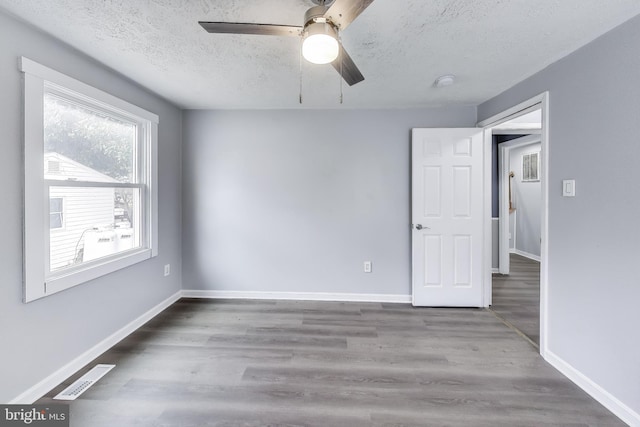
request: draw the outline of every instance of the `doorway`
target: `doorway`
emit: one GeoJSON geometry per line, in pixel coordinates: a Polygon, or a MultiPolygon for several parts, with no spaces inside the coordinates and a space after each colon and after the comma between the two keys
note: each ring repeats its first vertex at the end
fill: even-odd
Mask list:
{"type": "Polygon", "coordinates": [[[485,298],[489,301],[493,312],[538,347],[543,357],[546,347],[547,266],[548,218],[548,94],[544,93],[479,123],[485,131],[485,139],[493,142],[493,155],[484,163],[487,171],[486,189],[487,211],[490,223],[486,227],[491,236],[485,251],[492,255],[485,261],[493,274],[488,274],[485,298]],[[528,194],[537,185],[537,211],[533,216],[531,205],[528,212],[524,212],[527,205],[523,191],[528,194]],[[489,175],[497,175],[497,179],[489,179],[489,175]],[[528,229],[529,235],[523,235],[528,229]]]}
{"type": "MultiPolygon", "coordinates": [[[[499,273],[505,275],[510,274],[510,255],[514,253],[539,262],[541,253],[541,216],[542,194],[540,159],[541,149],[541,138],[539,131],[527,135],[528,129],[518,129],[516,135],[503,135],[500,126],[493,129],[493,145],[497,153],[493,172],[498,178],[492,187],[492,210],[498,212],[498,238],[493,243],[499,255],[497,260],[499,273]]],[[[540,110],[528,114],[531,126],[541,126],[540,110]]]]}
{"type": "Polygon", "coordinates": [[[535,346],[539,346],[540,290],[541,199],[540,162],[541,140],[539,131],[541,126],[540,109],[515,119],[516,123],[510,121],[493,129],[493,139],[498,151],[498,160],[494,167],[500,179],[493,193],[499,193],[499,238],[493,244],[499,246],[499,272],[492,275],[492,310],[505,321],[517,329],[535,346]],[[504,125],[511,126],[516,135],[502,135],[502,129],[504,125]],[[519,127],[521,123],[526,123],[529,127],[519,127]],[[527,134],[531,128],[535,133],[527,134]],[[504,142],[505,136],[510,138],[504,142]]]}

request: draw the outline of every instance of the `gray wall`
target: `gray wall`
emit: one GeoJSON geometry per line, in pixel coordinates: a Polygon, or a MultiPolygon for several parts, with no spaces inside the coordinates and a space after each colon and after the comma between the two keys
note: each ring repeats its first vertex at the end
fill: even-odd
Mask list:
{"type": "Polygon", "coordinates": [[[492,218],[492,263],[491,267],[494,269],[499,269],[499,241],[500,233],[499,220],[495,218],[492,218]]]}
{"type": "Polygon", "coordinates": [[[181,115],[179,110],[77,52],[5,15],[0,14],[0,111],[2,135],[2,163],[0,179],[5,185],[0,221],[3,226],[3,237],[0,249],[0,340],[2,347],[0,370],[0,402],[6,403],[177,291],[181,288],[181,187],[181,115]],[[159,137],[159,225],[160,229],[158,257],[79,286],[28,304],[22,304],[22,201],[21,74],[18,70],[18,56],[25,56],[149,110],[160,116],[159,137]],[[163,277],[164,263],[172,263],[172,276],[163,277]]]}
{"type": "Polygon", "coordinates": [[[493,135],[492,140],[492,170],[491,174],[492,184],[492,218],[499,218],[499,190],[500,192],[499,182],[500,166],[499,161],[499,144],[525,136],[526,135],[493,135]]]}
{"type": "Polygon", "coordinates": [[[640,16],[628,22],[493,99],[479,106],[479,119],[484,119],[546,90],[550,91],[549,148],[549,307],[549,350],[599,385],[629,407],[640,413],[640,322],[638,273],[640,220],[640,170],[637,166],[640,155],[640,42],[640,16]],[[561,198],[561,179],[576,179],[576,198],[561,198]]]}
{"type": "MultiPolygon", "coordinates": [[[[492,169],[491,173],[492,185],[492,253],[492,268],[497,269],[499,268],[499,245],[500,241],[499,236],[499,214],[499,193],[500,189],[499,182],[500,168],[498,152],[499,154],[499,144],[521,137],[525,135],[493,135],[492,140],[492,169]]],[[[509,243],[511,243],[511,239],[509,239],[509,243]]]]}
{"type": "Polygon", "coordinates": [[[516,215],[516,211],[513,211],[509,213],[509,240],[508,238],[509,244],[509,250],[513,252],[516,248],[515,249],[516,231],[516,224],[517,220],[516,215]]]}
{"type": "Polygon", "coordinates": [[[476,119],[475,107],[454,109],[414,110],[185,111],[184,116],[184,197],[183,285],[185,289],[251,291],[355,293],[410,295],[410,129],[414,127],[450,127],[473,126],[476,119]],[[363,274],[364,260],[373,261],[373,273],[363,274]]]}
{"type": "Polygon", "coordinates": [[[516,236],[515,249],[531,255],[540,256],[541,220],[541,181],[522,182],[522,155],[534,152],[540,152],[541,144],[536,142],[535,144],[514,148],[510,150],[510,170],[514,172],[514,177],[512,180],[512,197],[513,205],[516,209],[517,220],[516,221],[516,236]]]}

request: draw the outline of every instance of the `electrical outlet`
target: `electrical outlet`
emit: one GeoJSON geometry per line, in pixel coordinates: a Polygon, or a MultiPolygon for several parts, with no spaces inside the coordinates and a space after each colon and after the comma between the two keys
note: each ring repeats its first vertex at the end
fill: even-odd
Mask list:
{"type": "Polygon", "coordinates": [[[372,262],[370,261],[365,261],[364,264],[364,272],[367,273],[371,273],[372,271],[372,262]]]}
{"type": "Polygon", "coordinates": [[[170,274],[170,264],[165,264],[164,267],[164,276],[169,276],[170,274]]]}

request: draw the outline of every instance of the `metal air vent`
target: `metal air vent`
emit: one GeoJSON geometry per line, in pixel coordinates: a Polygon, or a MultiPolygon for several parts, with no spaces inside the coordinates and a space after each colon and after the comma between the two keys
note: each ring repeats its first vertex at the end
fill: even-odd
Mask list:
{"type": "Polygon", "coordinates": [[[114,365],[98,364],[69,386],[53,398],[57,400],[74,400],[78,397],[105,375],[116,366],[114,365]]]}

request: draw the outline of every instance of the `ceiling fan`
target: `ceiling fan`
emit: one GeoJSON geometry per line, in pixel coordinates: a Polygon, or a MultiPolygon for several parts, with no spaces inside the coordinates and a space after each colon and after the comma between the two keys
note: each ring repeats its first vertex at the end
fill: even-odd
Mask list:
{"type": "Polygon", "coordinates": [[[310,62],[317,64],[324,64],[331,63],[348,85],[353,85],[364,80],[364,77],[344,48],[338,36],[339,32],[345,30],[374,0],[312,0],[317,6],[312,7],[305,12],[303,26],[298,26],[252,23],[220,22],[199,21],[200,25],[207,31],[211,33],[224,33],[262,35],[291,36],[302,38],[302,56],[310,62]]]}

